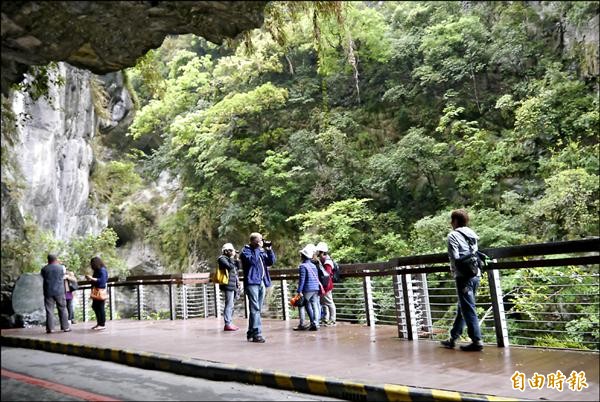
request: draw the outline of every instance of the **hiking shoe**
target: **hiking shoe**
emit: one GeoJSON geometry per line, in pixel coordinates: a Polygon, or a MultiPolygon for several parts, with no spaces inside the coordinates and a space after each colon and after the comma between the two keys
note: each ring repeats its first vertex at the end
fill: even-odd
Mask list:
{"type": "Polygon", "coordinates": [[[446,348],[451,349],[453,349],[454,348],[456,344],[454,339],[450,338],[451,339],[445,340],[440,342],[440,344],[446,348]]]}
{"type": "Polygon", "coordinates": [[[225,325],[224,327],[224,331],[235,331],[239,330],[239,327],[238,327],[234,325],[225,325]]]}
{"type": "Polygon", "coordinates": [[[266,339],[259,335],[252,338],[251,342],[258,343],[265,343],[266,339]]]}
{"type": "Polygon", "coordinates": [[[298,325],[298,326],[293,328],[294,331],[304,331],[309,329],[309,326],[307,325],[298,325]]]}
{"type": "Polygon", "coordinates": [[[471,344],[464,346],[460,346],[460,349],[463,351],[482,351],[483,347],[484,346],[480,343],[471,343],[471,344]]]}

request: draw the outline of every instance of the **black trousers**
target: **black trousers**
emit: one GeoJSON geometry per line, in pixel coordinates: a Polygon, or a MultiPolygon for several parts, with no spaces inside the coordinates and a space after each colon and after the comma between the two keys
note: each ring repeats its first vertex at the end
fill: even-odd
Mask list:
{"type": "Polygon", "coordinates": [[[105,310],[105,301],[93,300],[92,303],[92,308],[96,316],[97,324],[100,326],[105,326],[106,317],[105,310]]]}
{"type": "Polygon", "coordinates": [[[53,312],[55,305],[57,306],[59,315],[61,329],[64,330],[69,328],[68,318],[68,314],[66,306],[66,302],[64,294],[59,296],[50,296],[44,297],[44,301],[46,316],[46,328],[47,332],[53,331],[54,325],[54,317],[53,312]]]}

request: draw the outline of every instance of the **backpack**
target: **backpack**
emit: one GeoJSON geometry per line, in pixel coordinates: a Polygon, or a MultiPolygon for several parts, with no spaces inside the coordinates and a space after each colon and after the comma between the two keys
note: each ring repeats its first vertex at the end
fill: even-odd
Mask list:
{"type": "Polygon", "coordinates": [[[212,270],[210,277],[212,282],[216,284],[227,285],[229,282],[229,274],[228,270],[224,269],[221,269],[218,265],[213,272],[212,270]]]}
{"type": "Polygon", "coordinates": [[[314,264],[318,266],[317,267],[318,277],[319,281],[323,287],[324,288],[326,288],[329,283],[330,276],[329,274],[322,264],[319,262],[318,264],[314,264]]]}
{"type": "Polygon", "coordinates": [[[332,277],[333,282],[335,283],[339,283],[342,281],[340,273],[340,269],[339,266],[336,261],[332,260],[331,260],[333,264],[332,277]]]}
{"type": "Polygon", "coordinates": [[[480,255],[484,255],[483,253],[475,252],[473,250],[473,245],[470,238],[460,231],[455,231],[462,235],[465,239],[469,245],[470,253],[466,255],[459,259],[455,260],[455,265],[456,269],[463,277],[467,278],[471,278],[476,276],[481,268],[483,267],[483,263],[480,255]]]}

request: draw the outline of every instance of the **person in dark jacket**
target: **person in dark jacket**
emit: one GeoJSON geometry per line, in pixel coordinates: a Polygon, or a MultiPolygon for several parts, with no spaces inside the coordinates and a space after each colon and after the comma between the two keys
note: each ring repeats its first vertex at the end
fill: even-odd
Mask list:
{"type": "Polygon", "coordinates": [[[334,264],[329,254],[329,249],[327,243],[321,242],[316,245],[316,251],[324,269],[329,274],[327,284],[324,288],[324,294],[320,297],[321,305],[325,307],[324,326],[336,326],[336,307],[333,298],[332,292],[334,287],[333,278],[333,270],[334,264]]]}
{"type": "MultiPolygon", "coordinates": [[[[92,282],[92,288],[106,289],[108,275],[106,267],[104,263],[98,256],[91,258],[90,264],[93,271],[93,276],[86,275],[86,278],[92,282]]],[[[97,324],[96,326],[92,327],[92,330],[100,331],[105,329],[106,314],[105,313],[105,300],[93,300],[91,305],[96,316],[97,324]]]]}
{"type": "Polygon", "coordinates": [[[264,343],[266,339],[262,336],[261,311],[266,289],[271,285],[271,281],[268,268],[274,264],[277,259],[270,243],[266,244],[263,249],[263,239],[261,234],[255,232],[250,235],[250,243],[242,249],[240,257],[242,264],[244,279],[244,289],[248,298],[249,306],[249,315],[247,337],[248,341],[259,343],[264,343]]]}
{"type": "Polygon", "coordinates": [[[465,324],[467,327],[467,332],[472,341],[471,345],[459,346],[462,351],[481,351],[483,348],[481,332],[476,310],[476,292],[479,285],[481,272],[478,269],[478,274],[471,278],[464,277],[456,270],[456,261],[470,253],[478,251],[477,241],[479,238],[475,232],[467,226],[469,222],[469,217],[465,210],[460,209],[452,211],[451,216],[451,225],[453,229],[448,236],[448,253],[450,261],[450,268],[455,280],[458,298],[458,305],[456,315],[449,339],[441,342],[442,346],[451,349],[455,347],[457,341],[462,334],[465,324]]]}
{"type": "Polygon", "coordinates": [[[224,322],[224,331],[236,331],[240,329],[232,323],[235,293],[239,290],[238,270],[240,269],[241,264],[234,247],[231,243],[227,243],[222,246],[222,254],[218,259],[219,269],[227,270],[229,279],[228,284],[223,284],[219,285],[220,290],[224,292],[225,298],[225,304],[223,312],[224,322]]]}
{"type": "Polygon", "coordinates": [[[56,256],[50,253],[47,257],[48,264],[42,268],[41,273],[43,280],[43,287],[44,301],[46,316],[46,333],[52,333],[54,326],[54,319],[53,312],[55,303],[58,309],[61,330],[65,332],[71,331],[68,319],[68,314],[66,304],[64,282],[66,269],[63,265],[59,264],[56,256]]]}
{"type": "Polygon", "coordinates": [[[298,294],[304,296],[306,303],[306,309],[308,313],[310,324],[309,331],[317,331],[319,327],[320,311],[319,293],[320,285],[317,269],[312,260],[316,251],[314,244],[307,244],[300,252],[300,256],[302,260],[301,264],[299,266],[299,279],[297,291],[298,294]]]}
{"type": "Polygon", "coordinates": [[[74,295],[74,290],[77,289],[78,284],[77,283],[77,279],[73,271],[68,271],[65,277],[65,295],[66,303],[68,314],[68,319],[71,324],[75,324],[74,307],[74,301],[73,303],[74,295]]]}

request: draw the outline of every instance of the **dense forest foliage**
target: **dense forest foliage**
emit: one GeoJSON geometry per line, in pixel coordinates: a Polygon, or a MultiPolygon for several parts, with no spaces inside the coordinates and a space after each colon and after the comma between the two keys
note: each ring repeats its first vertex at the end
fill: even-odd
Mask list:
{"type": "Polygon", "coordinates": [[[129,153],[139,174],[151,178],[166,170],[180,182],[183,204],[176,213],[158,217],[152,205],[129,204],[120,211],[161,249],[165,262],[174,270],[189,270],[195,261],[212,260],[225,240],[241,246],[251,231],[259,231],[274,241],[281,267],[296,265],[298,247],[305,241],[327,241],[341,262],[384,260],[393,256],[444,251],[450,209],[466,207],[485,247],[580,238],[598,235],[598,76],[591,71],[597,60],[597,46],[566,48],[562,35],[566,29],[577,29],[598,13],[598,2],[548,3],[542,10],[521,2],[388,2],[310,3],[276,2],[269,4],[264,28],[251,31],[244,40],[219,47],[191,35],[167,38],[161,48],[149,52],[127,75],[140,105],[129,135],[157,145],[129,153]]]}
{"type": "MultiPolygon", "coordinates": [[[[129,151],[127,167],[148,179],[167,171],[180,187],[180,206],[174,214],[158,214],[153,203],[121,203],[114,213],[159,249],[164,263],[172,271],[208,270],[224,241],[244,245],[250,232],[258,231],[273,241],[279,257],[278,268],[296,267],[298,251],[305,242],[327,241],[339,262],[380,261],[399,256],[444,251],[451,209],[466,207],[484,248],[598,236],[599,227],[598,134],[600,124],[598,90],[598,44],[566,44],[566,32],[579,32],[599,11],[599,2],[524,3],[520,2],[273,2],[268,5],[264,27],[248,33],[243,40],[217,46],[191,35],[166,38],[161,48],[149,52],[127,75],[139,108],[128,135],[151,145],[129,151]]],[[[555,269],[510,272],[503,280],[511,330],[527,330],[514,343],[597,349],[598,333],[597,277],[578,267],[564,267],[557,277],[555,269]],[[575,299],[564,285],[579,277],[575,299]],[[554,300],[563,303],[557,322],[547,316],[557,314],[554,300]]],[[[394,304],[389,292],[375,293],[376,303],[393,315],[394,304]]],[[[449,325],[453,312],[452,308],[433,324],[442,328],[449,325]]],[[[342,308],[339,313],[360,318],[362,312],[342,308]]],[[[379,289],[391,289],[391,278],[382,278],[379,289]]],[[[484,329],[485,340],[493,342],[493,328],[484,329]]],[[[482,320],[491,312],[479,307],[482,320]]],[[[130,188],[126,180],[117,188],[130,188]]]]}

